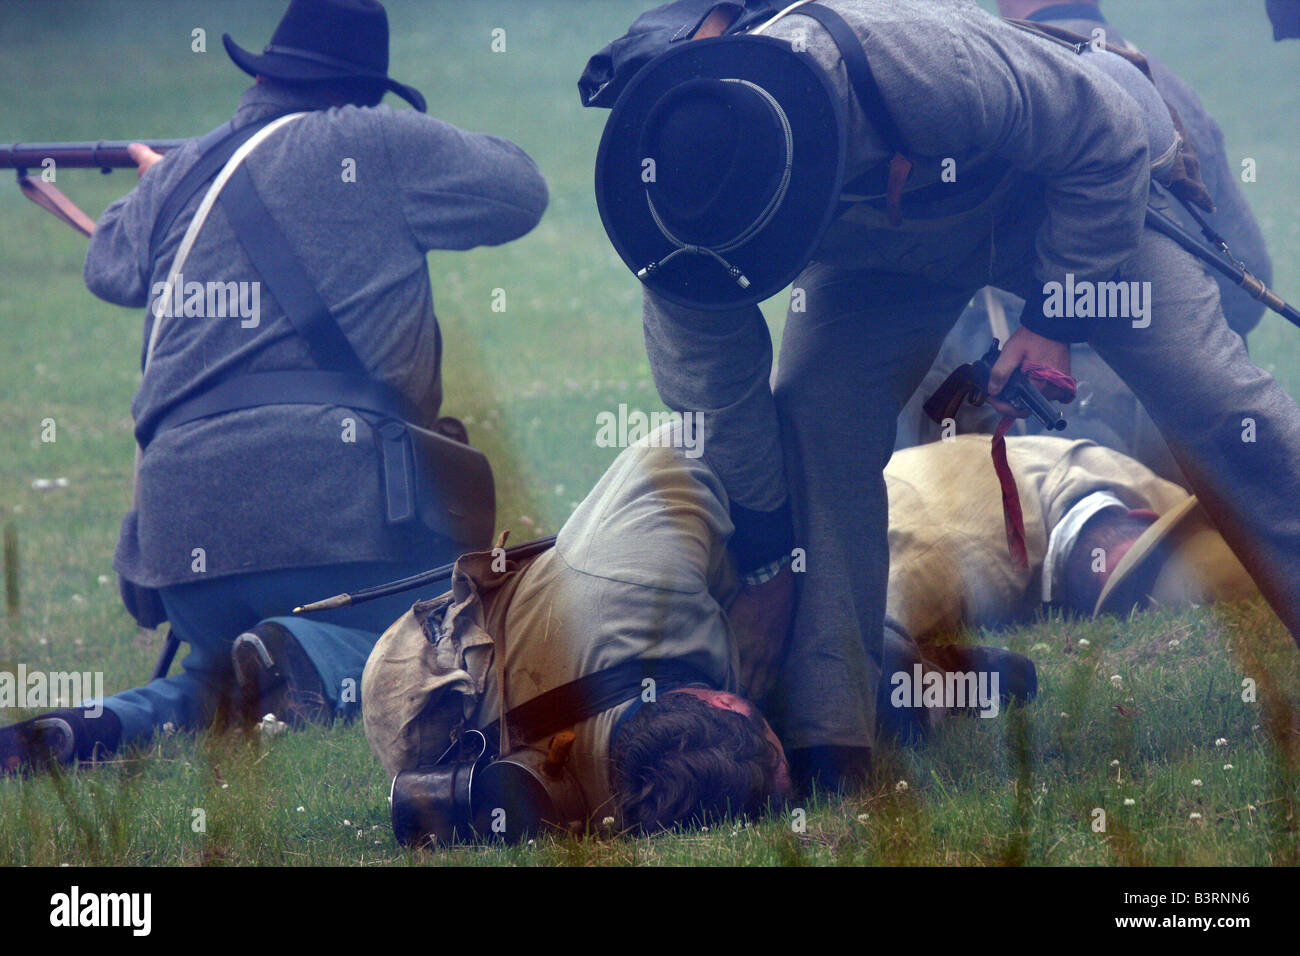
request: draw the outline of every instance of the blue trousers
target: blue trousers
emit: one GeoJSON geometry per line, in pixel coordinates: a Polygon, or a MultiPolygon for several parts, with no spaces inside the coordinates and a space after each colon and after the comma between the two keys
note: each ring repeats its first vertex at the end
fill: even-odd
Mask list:
{"type": "Polygon", "coordinates": [[[346,719],[359,713],[359,684],[367,657],[382,632],[418,600],[434,595],[416,591],[307,617],[292,616],[292,607],[328,596],[394,580],[454,560],[455,555],[432,554],[414,563],[360,563],[239,575],[163,588],[160,595],[173,633],[190,647],[180,672],[106,698],[102,703],[122,721],[122,746],[147,740],[167,722],[179,729],[195,729],[209,725],[223,701],[229,699],[234,687],[231,651],[234,639],[260,622],[271,618],[294,634],[319,673],[338,714],[346,719]]]}

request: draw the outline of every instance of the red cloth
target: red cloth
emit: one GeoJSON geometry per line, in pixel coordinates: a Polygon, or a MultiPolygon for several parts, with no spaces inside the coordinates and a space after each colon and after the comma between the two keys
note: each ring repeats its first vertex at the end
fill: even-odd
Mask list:
{"type": "MultiPolygon", "coordinates": [[[[995,430],[991,447],[994,468],[1000,484],[1005,526],[1009,550],[1013,562],[1022,569],[1028,569],[1028,559],[1023,517],[1016,482],[1008,462],[1005,437],[1017,419],[1011,416],[1004,416],[995,430]]],[[[1053,367],[1026,361],[1020,369],[1030,380],[1056,386],[1066,392],[1065,403],[1072,401],[1077,393],[1077,382],[1073,377],[1053,367]]]]}
{"type": "Polygon", "coordinates": [[[889,167],[886,202],[887,218],[891,225],[896,228],[902,225],[903,219],[901,208],[901,198],[904,187],[913,167],[912,161],[901,153],[896,153],[891,160],[889,167]]]}

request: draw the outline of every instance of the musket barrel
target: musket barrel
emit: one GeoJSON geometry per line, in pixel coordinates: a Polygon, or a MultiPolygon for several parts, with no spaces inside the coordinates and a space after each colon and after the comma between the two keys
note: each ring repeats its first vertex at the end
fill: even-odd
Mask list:
{"type": "Polygon", "coordinates": [[[1146,224],[1179,245],[1208,266],[1229,278],[1254,298],[1296,326],[1300,326],[1300,311],[1286,302],[1246,269],[1240,267],[1209,249],[1169,216],[1149,206],[1146,212],[1146,224]]]}
{"type": "MultiPolygon", "coordinates": [[[[385,584],[369,587],[350,593],[345,593],[294,608],[292,613],[299,614],[311,613],[360,604],[434,584],[451,580],[456,565],[454,561],[440,567],[385,584]]],[[[519,560],[541,554],[555,545],[557,535],[552,535],[503,549],[504,557],[519,560]]]]}
{"type": "Polygon", "coordinates": [[[167,140],[122,140],[116,141],[0,144],[0,169],[18,169],[41,168],[45,159],[52,159],[57,167],[101,169],[133,168],[137,165],[126,150],[131,142],[140,142],[157,152],[164,153],[179,147],[186,141],[182,139],[167,140]]]}

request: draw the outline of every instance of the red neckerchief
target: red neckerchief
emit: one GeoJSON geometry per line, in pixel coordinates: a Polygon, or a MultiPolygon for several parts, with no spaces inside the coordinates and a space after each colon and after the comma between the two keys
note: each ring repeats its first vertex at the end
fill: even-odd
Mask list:
{"type": "MultiPolygon", "coordinates": [[[[1028,569],[1028,559],[1023,516],[1015,479],[1008,462],[1005,436],[1017,419],[1011,416],[1003,416],[994,433],[991,448],[993,464],[1000,484],[1007,541],[1012,560],[1019,568],[1028,569]]],[[[1072,401],[1077,393],[1077,382],[1073,377],[1053,367],[1026,361],[1020,369],[1029,379],[1059,387],[1067,393],[1066,402],[1072,401]]]]}

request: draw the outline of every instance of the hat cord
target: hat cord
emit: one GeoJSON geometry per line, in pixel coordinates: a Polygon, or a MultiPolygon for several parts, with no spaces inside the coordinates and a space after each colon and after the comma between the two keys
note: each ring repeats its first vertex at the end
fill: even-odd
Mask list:
{"type": "Polygon", "coordinates": [[[268,44],[263,51],[263,55],[272,54],[286,56],[309,61],[355,73],[364,73],[377,78],[379,74],[356,63],[329,56],[318,52],[301,48],[272,44],[268,44]]]}
{"type": "Polygon", "coordinates": [[[742,270],[721,255],[744,245],[769,225],[787,196],[792,176],[793,162],[793,133],[788,117],[778,101],[768,91],[749,81],[736,78],[724,78],[723,82],[739,83],[758,93],[773,111],[781,124],[785,145],[785,162],[781,180],[771,199],[755,220],[732,239],[710,246],[688,243],[676,236],[664,222],[647,189],[646,197],[651,217],[662,235],[676,247],[675,251],[637,271],[638,278],[644,279],[653,274],[683,253],[706,255],[716,260],[742,289],[750,288],[751,283],[742,270]]]}

